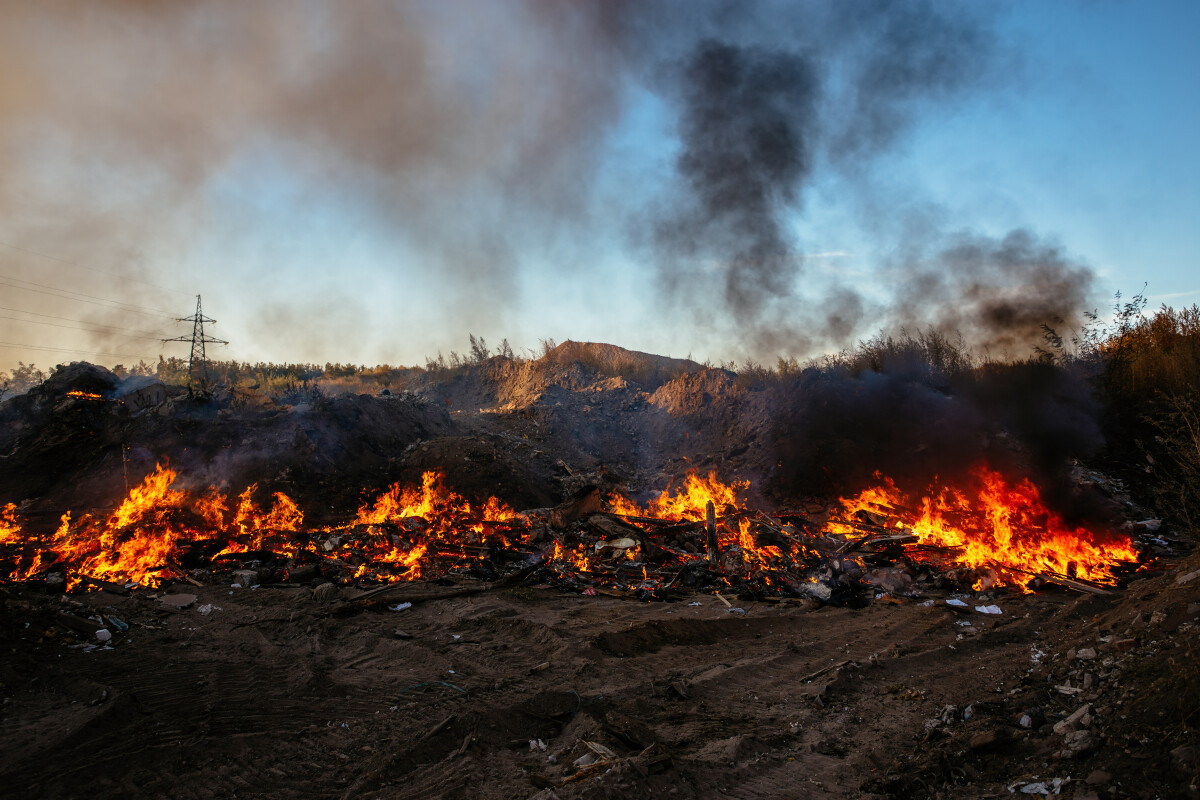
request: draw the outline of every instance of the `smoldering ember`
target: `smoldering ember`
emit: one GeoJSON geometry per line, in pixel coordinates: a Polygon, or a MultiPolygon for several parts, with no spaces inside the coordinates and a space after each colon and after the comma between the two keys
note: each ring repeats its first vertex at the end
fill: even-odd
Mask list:
{"type": "Polygon", "coordinates": [[[680,797],[992,797],[1014,793],[1087,797],[1179,797],[1195,795],[1200,559],[1193,555],[1187,494],[1170,494],[1170,452],[1100,442],[1107,421],[1097,385],[1117,393],[1112,364],[1042,357],[1000,364],[954,359],[934,336],[876,340],[819,365],[729,370],[597,344],[566,342],[527,359],[481,354],[458,365],[387,373],[315,371],[269,388],[266,374],[200,390],[79,362],[65,365],[1,406],[0,458],[5,796],[680,797]]]}

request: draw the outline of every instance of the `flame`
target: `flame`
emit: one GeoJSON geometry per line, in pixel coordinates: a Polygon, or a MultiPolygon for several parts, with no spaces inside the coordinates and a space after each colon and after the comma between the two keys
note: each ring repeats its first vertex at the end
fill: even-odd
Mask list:
{"type": "Polygon", "coordinates": [[[142,582],[153,581],[181,543],[194,537],[194,532],[171,521],[172,513],[185,505],[187,494],[170,488],[176,477],[175,471],[160,465],[134,488],[115,511],[102,523],[85,514],[74,526],[69,512],[63,515],[60,526],[28,572],[33,574],[49,567],[57,561],[72,564],[76,572],[98,578],[142,582]]]}
{"type": "Polygon", "coordinates": [[[0,545],[19,544],[21,540],[21,528],[16,516],[16,505],[11,502],[0,508],[0,545]]]}
{"type": "MultiPolygon", "coordinates": [[[[238,496],[238,504],[230,526],[236,530],[236,540],[231,542],[219,555],[257,550],[271,549],[293,557],[297,552],[297,543],[291,538],[279,534],[299,531],[303,524],[304,514],[287,495],[280,492],[274,493],[272,509],[264,512],[252,501],[258,484],[251,484],[238,496]]],[[[196,509],[211,526],[213,522],[219,523],[213,527],[221,528],[220,523],[227,512],[223,495],[211,488],[210,493],[196,502],[196,509]]]]}
{"type": "MultiPolygon", "coordinates": [[[[106,516],[64,514],[54,533],[34,535],[22,530],[14,503],[0,507],[0,542],[9,576],[21,581],[53,569],[68,571],[72,587],[83,576],[154,584],[176,572],[187,548],[203,540],[206,553],[222,548],[215,556],[265,550],[299,563],[330,565],[343,577],[390,581],[441,576],[455,570],[480,567],[501,550],[518,550],[530,558],[543,551],[540,539],[544,531],[495,498],[474,505],[447,487],[442,472],[425,471],[418,486],[394,484],[372,501],[363,503],[351,523],[306,531],[304,513],[288,495],[275,491],[264,506],[255,503],[256,483],[231,496],[211,486],[204,494],[179,489],[176,471],[160,464],[106,516]]],[[[1029,480],[1010,482],[982,464],[959,486],[936,484],[915,501],[905,496],[889,478],[847,500],[820,532],[745,514],[738,503],[747,482],[722,483],[711,471],[705,478],[690,473],[678,487],[669,487],[642,507],[619,495],[612,504],[619,513],[668,521],[701,522],[710,501],[719,511],[717,534],[723,564],[740,563],[743,578],[761,588],[801,579],[789,574],[822,548],[809,549],[814,536],[855,538],[884,531],[912,534],[920,542],[907,555],[989,572],[996,584],[1023,586],[1031,574],[1050,573],[1110,584],[1117,564],[1138,559],[1129,538],[1068,525],[1047,508],[1029,480]],[[759,545],[762,536],[770,534],[772,545],[759,545]],[[865,523],[863,512],[878,515],[865,523]]],[[[548,565],[568,582],[586,574],[588,582],[629,587],[638,572],[642,589],[662,588],[661,576],[649,574],[639,546],[615,550],[582,540],[570,545],[556,538],[548,565]]],[[[653,542],[649,564],[679,567],[708,557],[664,537],[653,542]]],[[[704,535],[695,524],[671,535],[704,535]]]]}
{"type": "Polygon", "coordinates": [[[376,525],[411,518],[442,521],[460,517],[480,516],[487,521],[496,522],[514,519],[518,516],[513,510],[494,497],[490,498],[478,515],[473,514],[470,504],[465,498],[444,487],[444,474],[434,471],[425,471],[420,489],[394,484],[369,507],[365,505],[360,508],[355,523],[363,525],[376,525]]]}
{"type": "Polygon", "coordinates": [[[953,548],[950,559],[956,565],[995,572],[995,585],[1025,585],[1033,574],[1049,572],[1081,578],[1103,584],[1114,585],[1113,569],[1123,562],[1137,561],[1138,555],[1127,536],[1101,536],[1082,527],[1072,527],[1045,506],[1036,487],[1027,478],[1010,485],[999,473],[980,463],[969,472],[970,487],[933,486],[919,502],[913,505],[890,478],[878,476],[882,484],[865,490],[852,499],[842,498],[844,517],[830,521],[829,530],[843,533],[854,527],[851,518],[860,510],[893,518],[898,531],[914,534],[921,544],[953,548]]]}
{"type": "Polygon", "coordinates": [[[79,399],[98,400],[103,399],[102,395],[96,393],[86,392],[78,390],[74,390],[66,393],[67,398],[68,397],[79,399]]]}
{"type": "Polygon", "coordinates": [[[409,541],[393,541],[385,537],[376,537],[376,544],[369,553],[372,564],[400,566],[406,580],[416,579],[424,574],[423,559],[434,550],[441,556],[457,554],[468,558],[467,548],[492,543],[503,546],[509,546],[509,540],[496,530],[494,524],[519,519],[519,515],[495,497],[490,497],[480,509],[473,509],[469,501],[445,486],[443,473],[427,470],[422,475],[421,487],[405,487],[396,482],[372,504],[361,505],[355,520],[355,525],[378,526],[398,523],[408,532],[410,523],[416,523],[416,535],[409,541]]]}
{"type": "Polygon", "coordinates": [[[226,527],[225,518],[228,513],[228,507],[226,503],[226,496],[215,487],[210,487],[209,492],[197,499],[194,507],[196,512],[202,517],[209,528],[220,530],[226,527]]]}
{"type": "Polygon", "coordinates": [[[749,519],[738,520],[737,534],[730,535],[722,544],[728,546],[736,545],[742,552],[744,561],[750,566],[762,569],[769,568],[785,556],[779,547],[772,545],[759,546],[753,534],[753,521],[749,519]]]}
{"type": "Polygon", "coordinates": [[[749,486],[749,481],[736,481],[730,485],[721,482],[714,471],[710,471],[707,477],[701,477],[692,471],[686,476],[683,487],[672,493],[670,486],[643,508],[621,495],[614,496],[611,504],[614,512],[622,515],[697,521],[705,519],[707,503],[711,501],[719,515],[728,507],[738,507],[738,494],[749,486]]]}

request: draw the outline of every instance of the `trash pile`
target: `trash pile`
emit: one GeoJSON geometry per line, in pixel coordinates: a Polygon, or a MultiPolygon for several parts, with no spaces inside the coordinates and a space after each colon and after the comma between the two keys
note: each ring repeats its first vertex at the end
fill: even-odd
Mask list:
{"type": "MultiPolygon", "coordinates": [[[[180,476],[161,464],[106,518],[63,515],[58,529],[46,535],[24,530],[13,504],[0,510],[0,577],[7,581],[40,581],[52,588],[155,586],[169,580],[247,585],[331,583],[365,588],[404,581],[470,577],[486,583],[520,575],[574,592],[666,600],[703,589],[751,599],[804,598],[830,604],[856,605],[881,596],[920,596],[928,587],[983,590],[1005,586],[1025,592],[1050,584],[1101,594],[1138,571],[1153,571],[1158,551],[1170,551],[1161,537],[1135,542],[1129,531],[1092,531],[1067,525],[1045,506],[1029,481],[1010,482],[983,465],[962,486],[933,487],[923,499],[905,498],[887,478],[855,497],[773,514],[749,508],[739,499],[747,485],[694,474],[643,504],[587,486],[558,507],[516,512],[494,498],[475,505],[446,487],[442,473],[426,472],[420,486],[393,486],[344,525],[307,527],[300,507],[283,493],[275,493],[266,507],[255,502],[256,485],[231,498],[214,488],[198,495],[175,487],[180,476]]],[[[1158,527],[1148,520],[1137,529],[1147,534],[1158,527]]]]}

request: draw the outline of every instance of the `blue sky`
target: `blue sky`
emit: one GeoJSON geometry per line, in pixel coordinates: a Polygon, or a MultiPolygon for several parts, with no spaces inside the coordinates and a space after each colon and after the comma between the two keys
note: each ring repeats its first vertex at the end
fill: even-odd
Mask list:
{"type": "MultiPolygon", "coordinates": [[[[719,361],[817,355],[896,324],[892,305],[912,273],[899,266],[901,252],[958,234],[998,238],[1020,228],[1097,275],[1088,299],[1101,309],[1147,284],[1151,305],[1200,303],[1196,223],[1200,216],[1200,53],[1192,40],[1200,25],[1200,5],[1188,2],[1013,2],[983,7],[997,55],[992,71],[952,97],[914,102],[911,121],[891,143],[848,167],[823,152],[780,221],[801,264],[789,290],[750,319],[725,307],[721,295],[726,266],[717,255],[696,252],[685,263],[688,287],[666,291],[651,221],[673,201],[680,131],[673,98],[656,72],[674,56],[624,63],[618,51],[592,46],[587,15],[542,20],[520,3],[462,3],[465,14],[445,14],[436,3],[401,3],[403,23],[378,33],[397,12],[388,2],[343,31],[367,53],[340,53],[324,19],[298,17],[294,6],[263,4],[255,16],[209,3],[188,14],[182,44],[169,41],[182,27],[178,17],[140,17],[100,2],[82,20],[6,4],[0,90],[0,287],[0,368],[84,359],[110,364],[187,352],[154,339],[186,332],[160,312],[191,314],[197,292],[228,346],[212,354],[242,360],[420,364],[428,354],[466,349],[467,332],[533,349],[542,338],[606,341],[635,349],[719,361]],[[830,305],[841,291],[860,297],[852,330],[808,335],[805,315],[830,305]],[[365,73],[367,96],[344,100],[365,73]],[[257,59],[274,53],[264,81],[257,59]]],[[[764,4],[765,13],[808,14],[809,4],[764,4]]]]}

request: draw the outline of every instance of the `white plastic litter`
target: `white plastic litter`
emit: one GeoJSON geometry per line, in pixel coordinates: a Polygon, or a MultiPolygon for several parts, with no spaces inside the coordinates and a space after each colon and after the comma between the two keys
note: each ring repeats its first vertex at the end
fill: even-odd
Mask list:
{"type": "Polygon", "coordinates": [[[946,600],[946,605],[954,607],[968,607],[968,603],[964,602],[964,601],[957,598],[950,598],[946,600]]]}
{"type": "Polygon", "coordinates": [[[994,615],[999,615],[1003,614],[1002,610],[996,605],[985,605],[983,606],[976,606],[975,611],[985,614],[994,615]]]}
{"type": "Polygon", "coordinates": [[[405,602],[392,606],[388,606],[389,610],[394,611],[401,611],[406,610],[412,607],[412,602],[405,602]]]}

